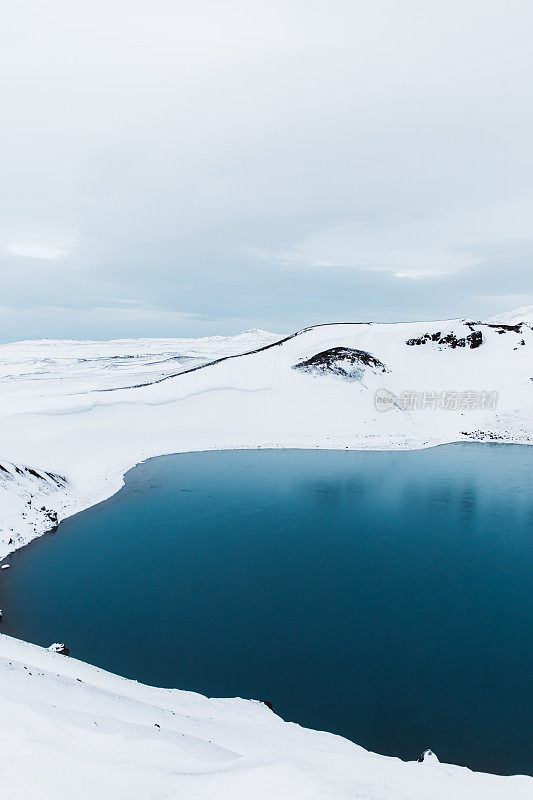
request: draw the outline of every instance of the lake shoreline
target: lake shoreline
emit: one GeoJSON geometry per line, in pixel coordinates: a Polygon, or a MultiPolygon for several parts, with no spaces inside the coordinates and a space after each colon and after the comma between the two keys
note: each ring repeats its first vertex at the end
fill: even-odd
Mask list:
{"type": "MultiPolygon", "coordinates": [[[[215,446],[156,453],[130,464],[118,464],[111,468],[109,473],[101,480],[90,494],[78,489],[62,500],[58,514],[58,522],[50,525],[46,518],[41,519],[32,532],[28,532],[24,537],[11,543],[0,540],[0,561],[4,561],[9,555],[26,546],[36,538],[55,531],[62,522],[97,505],[108,500],[123,488],[127,473],[136,467],[152,459],[176,455],[185,455],[189,453],[199,453],[254,450],[283,450],[369,452],[409,452],[441,447],[450,445],[473,444],[520,446],[532,446],[533,442],[516,440],[472,439],[468,438],[449,441],[427,442],[415,444],[410,443],[402,446],[398,443],[391,447],[381,445],[371,446],[364,446],[362,441],[358,446],[349,446],[328,442],[327,446],[311,444],[279,444],[270,443],[263,445],[215,446]]],[[[21,511],[11,519],[13,527],[24,522],[24,505],[21,511]]],[[[41,498],[37,491],[34,495],[30,493],[30,500],[38,502],[41,498]]]]}
{"type": "MultiPolygon", "coordinates": [[[[278,513],[277,509],[280,505],[281,496],[286,498],[290,485],[296,480],[298,485],[303,481],[303,486],[307,485],[312,475],[311,487],[318,481],[317,486],[320,490],[320,494],[309,496],[313,503],[320,501],[309,521],[310,526],[318,525],[316,542],[320,540],[319,530],[330,530],[326,542],[332,537],[331,524],[338,525],[338,514],[335,510],[341,498],[334,500],[337,495],[331,469],[335,464],[335,471],[340,471],[338,475],[351,475],[357,464],[357,469],[349,480],[349,486],[353,485],[353,490],[359,491],[366,486],[365,494],[361,496],[357,495],[358,502],[368,495],[368,489],[377,475],[376,470],[387,475],[387,502],[383,503],[383,498],[379,501],[380,509],[378,516],[384,512],[388,503],[392,503],[394,498],[401,497],[402,493],[398,494],[399,488],[398,481],[404,472],[406,474],[401,479],[405,485],[403,492],[415,491],[418,497],[416,507],[421,507],[420,503],[429,491],[428,499],[434,496],[436,504],[435,509],[439,508],[438,521],[441,532],[434,542],[435,546],[440,540],[440,547],[447,547],[446,543],[449,539],[451,543],[456,540],[457,553],[453,550],[449,553],[455,561],[460,555],[464,547],[475,548],[471,554],[468,549],[457,563],[453,570],[457,577],[457,589],[469,587],[470,579],[465,575],[463,579],[458,578],[464,569],[463,561],[467,563],[482,563],[495,547],[505,555],[507,546],[506,537],[493,539],[489,548],[484,542],[482,537],[476,545],[480,533],[475,534],[476,528],[472,529],[472,523],[476,520],[474,516],[468,525],[469,531],[468,536],[464,533],[457,539],[458,533],[453,531],[455,526],[453,521],[448,521],[448,506],[440,504],[449,494],[450,489],[454,486],[451,497],[457,498],[453,502],[459,502],[464,509],[461,513],[467,513],[475,498],[472,494],[474,486],[482,487],[484,470],[490,469],[492,477],[486,489],[495,502],[497,494],[494,490],[499,486],[498,491],[505,498],[504,488],[500,486],[497,474],[501,467],[507,475],[514,475],[513,484],[523,485],[523,469],[513,469],[513,463],[517,468],[520,463],[529,470],[530,463],[527,452],[518,446],[510,448],[497,445],[491,449],[469,443],[458,443],[439,447],[405,451],[377,451],[373,450],[357,451],[324,450],[284,449],[274,448],[259,451],[255,449],[242,450],[199,452],[156,457],[141,464],[127,473],[123,491],[116,494],[107,500],[83,513],[71,518],[65,523],[66,527],[61,526],[58,532],[52,535],[48,541],[36,540],[20,554],[20,567],[22,571],[20,575],[17,568],[14,572],[8,571],[7,580],[11,572],[11,583],[22,583],[21,588],[20,601],[25,603],[23,585],[27,578],[23,577],[27,572],[27,565],[33,561],[37,564],[42,561],[43,555],[47,566],[43,573],[35,576],[30,582],[32,586],[39,587],[32,591],[32,604],[37,603],[37,607],[47,607],[47,620],[39,620],[39,629],[44,625],[47,632],[38,633],[36,628],[33,633],[26,633],[28,639],[43,644],[48,643],[48,639],[60,641],[66,640],[67,644],[73,646],[72,653],[80,655],[86,661],[91,661],[119,674],[128,674],[146,683],[156,684],[160,686],[186,686],[194,690],[206,691],[210,694],[217,696],[236,693],[244,694],[248,696],[264,696],[268,699],[274,701],[274,707],[286,718],[297,719],[305,724],[317,729],[322,729],[336,730],[355,741],[361,741],[369,749],[380,752],[379,742],[365,741],[364,736],[356,731],[351,731],[335,720],[306,718],[304,712],[280,706],[279,698],[275,690],[269,690],[266,686],[249,684],[245,673],[231,688],[215,684],[211,685],[203,673],[201,664],[194,667],[188,676],[180,673],[164,675],[158,672],[144,671],[138,671],[133,662],[124,661],[119,650],[112,655],[108,652],[81,649],[81,645],[72,634],[69,627],[64,628],[61,621],[62,613],[58,615],[53,612],[55,599],[67,591],[71,599],[68,604],[70,611],[76,606],[76,592],[74,584],[69,590],[70,582],[75,579],[79,570],[59,557],[66,547],[66,553],[77,550],[81,546],[84,550],[84,554],[80,561],[80,569],[86,576],[84,583],[84,590],[83,597],[86,597],[85,592],[89,592],[89,596],[97,596],[98,592],[89,588],[95,579],[98,586],[101,580],[106,584],[101,590],[107,592],[115,592],[114,586],[116,582],[114,575],[117,565],[123,564],[125,557],[129,561],[138,557],[132,553],[140,552],[140,562],[132,575],[128,578],[119,578],[117,586],[130,585],[137,580],[136,575],[142,581],[142,585],[149,585],[151,578],[149,577],[155,566],[162,558],[161,554],[166,546],[165,541],[160,541],[158,532],[158,520],[161,515],[163,520],[170,510],[165,511],[160,496],[160,484],[164,485],[168,482],[172,486],[172,476],[178,467],[182,476],[178,484],[179,489],[176,502],[180,502],[176,508],[181,508],[185,502],[186,507],[190,507],[190,503],[195,503],[195,492],[200,490],[201,497],[211,498],[207,501],[203,500],[200,506],[201,512],[197,520],[194,524],[196,539],[200,534],[203,518],[206,512],[210,515],[216,514],[216,521],[217,535],[214,541],[215,550],[212,543],[206,550],[216,552],[216,548],[224,547],[225,535],[223,525],[224,513],[220,504],[224,502],[225,493],[227,488],[239,498],[238,507],[240,508],[250,488],[250,481],[257,486],[262,495],[266,490],[261,485],[271,472],[274,464],[285,465],[292,464],[290,472],[281,469],[277,470],[276,485],[282,493],[276,501],[278,496],[274,490],[271,496],[268,491],[261,501],[253,502],[252,507],[257,509],[257,524],[251,524],[249,535],[239,544],[235,543],[232,551],[240,559],[244,558],[248,548],[252,546],[257,536],[256,528],[259,524],[259,530],[271,513],[278,513]],[[123,542],[121,551],[115,551],[114,543],[116,536],[114,528],[110,528],[105,521],[108,517],[114,521],[112,526],[118,526],[117,531],[122,531],[118,539],[124,539],[124,531],[128,529],[130,524],[120,521],[121,516],[131,503],[138,504],[142,502],[142,514],[136,513],[131,522],[138,517],[140,521],[137,526],[132,528],[133,540],[128,539],[123,542]],[[192,486],[194,490],[192,495],[180,495],[179,491],[186,492],[192,476],[196,476],[192,486]],[[47,584],[50,584],[51,597],[47,598],[46,593],[41,599],[37,599],[47,584]],[[243,472],[240,466],[245,464],[255,465],[253,473],[243,472]],[[129,544],[130,540],[135,543],[131,555],[129,551],[129,544]],[[417,486],[422,479],[425,493],[421,493],[422,486],[417,486]],[[80,538],[79,530],[85,530],[84,537],[80,538]],[[408,477],[413,469],[415,470],[412,480],[408,477]],[[435,471],[438,464],[442,464],[442,469],[435,471]],[[231,481],[227,475],[236,475],[231,481]],[[146,534],[149,529],[151,535],[147,538],[146,534]],[[321,484],[326,494],[322,494],[321,484]],[[241,484],[241,479],[245,480],[245,484],[241,484]],[[74,572],[72,579],[69,573],[74,572]],[[466,493],[463,498],[463,488],[466,493]],[[238,468],[242,472],[235,472],[238,468]],[[326,516],[319,516],[325,512],[326,516]],[[185,479],[190,473],[191,477],[185,479]],[[439,488],[442,483],[444,488],[439,488]],[[419,474],[419,479],[415,476],[419,474]],[[238,479],[237,475],[242,475],[238,479]]],[[[409,556],[401,551],[407,541],[405,532],[401,526],[396,534],[393,527],[389,535],[388,531],[390,526],[404,525],[401,512],[391,512],[388,521],[383,530],[388,542],[383,552],[390,558],[395,549],[400,548],[399,552],[398,563],[403,564],[402,571],[407,575],[421,558],[429,557],[431,549],[426,546],[417,546],[409,556]]],[[[427,612],[436,602],[436,607],[431,613],[430,618],[427,622],[429,632],[433,627],[433,613],[438,620],[441,605],[449,609],[455,595],[454,591],[448,599],[444,599],[438,602],[430,596],[420,601],[421,607],[417,605],[405,613],[408,631],[412,626],[411,619],[417,618],[417,640],[422,636],[421,624],[427,612]]],[[[428,735],[408,748],[406,752],[401,752],[395,744],[388,747],[381,745],[381,752],[400,753],[401,757],[411,756],[421,748],[425,742],[434,748],[445,760],[450,761],[451,755],[446,756],[446,749],[439,741],[437,735],[428,735]]],[[[292,542],[297,542],[307,529],[302,520],[302,513],[290,512],[287,518],[295,520],[291,526],[292,534],[284,544],[284,538],[273,540],[272,547],[293,547],[292,542]]],[[[142,606],[136,610],[134,605],[128,604],[128,618],[123,620],[111,636],[111,641],[119,642],[122,635],[120,631],[127,631],[132,623],[138,627],[145,613],[142,606]]],[[[167,616],[167,611],[172,605],[171,600],[165,601],[160,597],[161,588],[165,585],[165,579],[159,575],[160,569],[167,569],[173,562],[173,557],[169,554],[157,569],[157,585],[152,592],[146,589],[149,593],[160,598],[158,602],[163,604],[164,613],[159,615],[163,619],[167,616]]],[[[222,565],[223,561],[221,557],[215,559],[217,563],[216,573],[208,572],[212,577],[200,595],[207,594],[213,589],[213,577],[220,573],[232,586],[237,584],[236,578],[231,578],[231,572],[226,573],[226,569],[222,565]]],[[[245,574],[256,569],[258,564],[267,565],[275,552],[271,547],[263,552],[256,554],[248,567],[243,567],[245,574]]],[[[183,586],[186,598],[194,598],[199,590],[204,572],[204,564],[201,560],[197,577],[193,582],[195,586],[186,591],[183,579],[178,579],[178,584],[183,586]]],[[[389,575],[383,575],[379,580],[379,584],[390,587],[396,579],[393,572],[389,575]]],[[[164,639],[157,643],[157,639],[153,641],[154,653],[164,653],[167,646],[164,639]]],[[[464,599],[463,605],[471,610],[476,607],[478,594],[464,599]]],[[[372,567],[364,572],[370,575],[376,573],[376,580],[383,565],[379,559],[372,567]]],[[[163,658],[163,664],[181,663],[182,657],[177,654],[163,658]]],[[[361,530],[367,527],[361,516],[362,508],[358,507],[355,517],[361,530]]],[[[282,563],[292,564],[300,559],[292,552],[282,559],[282,563]]],[[[398,618],[390,632],[391,637],[399,635],[401,618],[398,618]]],[[[416,574],[424,575],[428,568],[422,564],[416,570],[409,583],[412,585],[416,574]]],[[[319,696],[323,690],[317,686],[307,691],[309,697],[319,696]]],[[[142,639],[154,638],[154,632],[150,626],[145,632],[140,634],[142,639]]],[[[9,602],[5,599],[5,607],[7,611],[18,603],[11,594],[9,602]]],[[[335,551],[348,545],[348,540],[334,544],[335,540],[331,540],[335,551]]],[[[498,570],[493,578],[483,579],[486,584],[487,580],[493,585],[492,594],[494,594],[495,579],[500,580],[498,570]]],[[[317,562],[326,565],[332,558],[325,553],[317,562]]],[[[16,621],[12,619],[6,628],[7,632],[13,632],[17,635],[17,629],[12,627],[16,621]]],[[[511,530],[515,530],[510,522],[508,512],[506,512],[505,522],[506,530],[511,524],[511,530]]],[[[423,675],[427,670],[422,664],[417,669],[417,674],[423,675]]],[[[303,580],[308,571],[302,565],[302,571],[298,580],[303,580]]],[[[371,682],[371,676],[363,680],[368,692],[371,682]]],[[[201,653],[202,648],[200,643],[192,648],[194,652],[201,653]]],[[[341,642],[346,641],[346,635],[339,633],[337,640],[341,642]]],[[[367,516],[369,526],[376,524],[372,516],[367,516]]],[[[453,626],[452,631],[461,629],[460,620],[453,626]]],[[[89,617],[85,624],[91,628],[95,626],[89,617]]],[[[444,555],[438,557],[436,563],[445,563],[444,555]]],[[[325,629],[333,630],[333,622],[325,624],[325,629]]],[[[527,500],[527,493],[522,492],[521,504],[527,500]]],[[[237,619],[237,610],[229,615],[232,620],[237,619]]],[[[192,580],[195,573],[189,570],[188,580],[192,580]]],[[[243,654],[239,660],[246,662],[250,659],[243,654]]],[[[187,635],[187,640],[194,633],[195,629],[191,629],[187,635]]],[[[495,620],[494,611],[489,611],[488,616],[495,620]]],[[[96,643],[103,634],[103,631],[99,629],[96,643]]],[[[239,652],[228,645],[224,650],[239,652]]],[[[341,560],[347,564],[351,561],[349,556],[341,560]]],[[[400,668],[395,668],[394,672],[397,676],[401,674],[400,668]]],[[[315,590],[304,591],[312,596],[316,594],[315,590]]],[[[487,655],[487,663],[494,661],[493,657],[487,655]]],[[[183,512],[178,511],[178,518],[184,519],[183,512]]],[[[267,624],[266,620],[262,618],[260,628],[267,624]]],[[[357,718],[360,712],[353,711],[352,717],[357,718]]],[[[261,618],[262,614],[258,610],[254,617],[261,618]]],[[[280,630],[276,629],[276,641],[280,636],[280,630]]],[[[390,724],[390,729],[394,730],[398,723],[390,724]]],[[[365,641],[369,640],[370,632],[365,633],[365,641]]],[[[215,639],[219,635],[215,629],[212,634],[215,639]]],[[[239,636],[239,640],[246,641],[246,635],[239,636]]],[[[284,606],[289,610],[290,606],[288,599],[284,606]]],[[[184,611],[183,618],[187,618],[191,615],[184,611]]],[[[480,628],[478,624],[476,636],[480,636],[480,628]]],[[[501,686],[507,686],[507,682],[500,680],[501,686]]],[[[287,641],[286,651],[290,652],[290,645],[287,641]]],[[[251,675],[255,674],[257,670],[251,667],[251,675]]],[[[18,556],[13,556],[13,564],[18,560],[18,556]]],[[[512,585],[517,586],[517,574],[512,585]]],[[[374,589],[369,589],[368,593],[370,598],[374,589]]],[[[400,694],[408,696],[405,688],[400,694]]],[[[358,580],[363,588],[365,580],[358,580]]],[[[329,673],[332,669],[325,669],[324,675],[329,673]]],[[[478,512],[477,526],[481,524],[478,512]]],[[[307,547],[307,552],[311,553],[314,549],[307,547]]],[[[361,557],[357,557],[356,563],[361,563],[361,557]]],[[[192,505],[193,517],[197,513],[192,505]]],[[[98,618],[98,611],[94,610],[94,616],[98,618]]],[[[270,485],[272,478],[268,478],[267,486],[270,485]]],[[[173,543],[171,547],[177,547],[179,543],[173,543]]],[[[434,568],[429,561],[430,572],[434,568]]],[[[324,604],[319,613],[324,613],[324,604]]],[[[111,602],[109,597],[105,604],[107,605],[111,602]]],[[[336,614],[332,614],[332,621],[336,618],[336,614]]],[[[415,524],[415,529],[420,526],[419,522],[415,524]]],[[[297,671],[295,666],[289,672],[297,671]]],[[[146,607],[151,610],[151,603],[146,607]]],[[[505,606],[510,602],[507,598],[505,606]]],[[[366,614],[370,621],[371,615],[366,614]]],[[[518,637],[517,642],[524,638],[518,637]]],[[[275,523],[272,530],[276,530],[275,523]]],[[[465,669],[461,674],[469,671],[465,669]]],[[[484,769],[488,769],[485,762],[484,769]]],[[[172,514],[167,518],[172,519],[172,514]]],[[[213,604],[218,606],[218,601],[213,604]]],[[[453,739],[453,734],[448,738],[453,739]]],[[[505,563],[506,555],[502,563],[505,563]]],[[[434,689],[440,694],[440,690],[434,689]]],[[[431,703],[430,697],[427,703],[431,703]]],[[[334,581],[338,582],[337,576],[334,581]]],[[[83,600],[84,604],[89,601],[83,600]]],[[[512,622],[509,621],[508,628],[512,622]]],[[[397,608],[395,613],[399,613],[397,608]]],[[[451,760],[456,760],[456,756],[451,760]]],[[[305,536],[309,535],[306,531],[305,536]]],[[[435,671],[432,667],[431,672],[435,671]]]]}

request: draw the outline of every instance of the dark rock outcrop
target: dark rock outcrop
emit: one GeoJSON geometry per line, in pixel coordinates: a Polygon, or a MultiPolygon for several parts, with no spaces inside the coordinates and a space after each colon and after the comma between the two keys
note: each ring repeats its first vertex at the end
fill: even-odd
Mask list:
{"type": "Polygon", "coordinates": [[[301,361],[293,366],[293,369],[309,373],[322,374],[332,374],[350,381],[361,380],[365,366],[378,373],[384,373],[389,372],[388,368],[378,359],[366,351],[345,347],[336,347],[320,352],[309,358],[301,361]]]}
{"type": "Polygon", "coordinates": [[[437,343],[438,345],[448,347],[452,349],[459,347],[463,348],[468,347],[472,349],[478,348],[483,342],[483,334],[479,331],[473,331],[465,337],[458,338],[451,332],[443,336],[440,331],[432,334],[426,333],[419,337],[406,340],[407,346],[413,346],[424,345],[429,342],[437,343]]]}
{"type": "Polygon", "coordinates": [[[426,749],[418,758],[418,762],[421,763],[425,761],[429,761],[438,762],[438,759],[434,752],[430,749],[426,749]]]}
{"type": "Polygon", "coordinates": [[[491,328],[496,329],[498,333],[502,334],[506,332],[511,331],[518,333],[520,332],[523,323],[514,324],[492,323],[484,323],[487,327],[491,328]]]}

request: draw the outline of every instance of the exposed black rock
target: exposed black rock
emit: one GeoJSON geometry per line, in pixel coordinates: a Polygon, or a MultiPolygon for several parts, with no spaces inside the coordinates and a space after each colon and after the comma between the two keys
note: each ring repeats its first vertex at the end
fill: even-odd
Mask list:
{"type": "Polygon", "coordinates": [[[13,476],[9,470],[1,464],[0,465],[0,478],[2,481],[6,481],[13,480],[13,476]]]}
{"type": "Polygon", "coordinates": [[[510,324],[497,323],[483,323],[487,325],[486,326],[497,330],[497,332],[501,334],[508,331],[512,331],[520,334],[521,327],[523,323],[519,323],[514,325],[510,324]]]}
{"type": "Polygon", "coordinates": [[[474,349],[480,346],[483,342],[483,334],[479,331],[473,331],[465,337],[457,338],[453,332],[451,332],[443,336],[438,332],[432,334],[426,333],[419,337],[406,340],[407,346],[413,346],[424,345],[428,342],[434,342],[439,345],[448,347],[454,349],[458,347],[474,349]]]}
{"type": "Polygon", "coordinates": [[[428,759],[433,757],[435,759],[437,758],[431,749],[426,749],[419,757],[417,761],[421,763],[428,759]]]}
{"type": "Polygon", "coordinates": [[[266,700],[260,701],[265,705],[272,711],[273,711],[273,706],[271,702],[266,700]]]}
{"type": "MultiPolygon", "coordinates": [[[[511,442],[516,442],[516,435],[509,431],[502,431],[496,432],[477,429],[473,431],[461,431],[462,435],[476,441],[482,441],[511,442]]],[[[523,443],[529,443],[533,440],[525,431],[519,440],[523,443]]]]}
{"type": "Polygon", "coordinates": [[[414,346],[425,345],[429,341],[437,341],[440,337],[440,333],[431,335],[428,332],[419,337],[413,338],[406,340],[406,344],[409,346],[414,346]],[[439,338],[433,338],[437,336],[439,338]]]}
{"type": "Polygon", "coordinates": [[[483,336],[480,331],[476,331],[469,334],[466,338],[467,342],[469,342],[471,349],[475,349],[480,346],[483,342],[483,336]]]}
{"type": "Polygon", "coordinates": [[[46,472],[44,474],[58,485],[63,485],[67,483],[67,481],[65,477],[54,473],[46,472]]]}
{"type": "Polygon", "coordinates": [[[45,480],[44,476],[39,473],[35,470],[29,467],[26,467],[25,469],[27,473],[41,480],[45,480]]]}
{"type": "Polygon", "coordinates": [[[58,515],[56,511],[52,510],[46,510],[45,508],[44,516],[48,519],[51,524],[50,532],[54,532],[57,530],[59,522],[58,521],[58,515]]]}
{"type": "MultiPolygon", "coordinates": [[[[52,482],[57,487],[62,488],[67,484],[67,480],[64,476],[54,473],[44,471],[40,472],[30,467],[20,467],[14,464],[9,464],[14,473],[10,470],[0,462],[0,479],[7,480],[11,480],[15,477],[14,472],[22,477],[30,476],[44,482],[52,482]]],[[[31,500],[29,504],[31,505],[31,500]]]]}
{"type": "Polygon", "coordinates": [[[375,371],[382,373],[389,372],[388,368],[378,359],[366,351],[345,347],[334,347],[319,353],[294,365],[293,369],[310,373],[333,374],[348,380],[360,380],[364,371],[364,367],[368,367],[375,371]]]}

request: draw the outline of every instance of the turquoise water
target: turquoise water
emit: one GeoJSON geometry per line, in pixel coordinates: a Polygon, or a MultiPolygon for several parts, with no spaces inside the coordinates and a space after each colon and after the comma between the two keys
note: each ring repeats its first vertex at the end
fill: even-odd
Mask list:
{"type": "Polygon", "coordinates": [[[61,524],[57,534],[44,536],[11,558],[12,569],[0,572],[0,606],[5,611],[1,631],[44,645],[64,640],[76,657],[151,684],[194,690],[213,696],[239,696],[270,700],[278,714],[307,726],[337,732],[372,750],[412,759],[429,746],[444,760],[498,773],[533,773],[533,448],[469,443],[413,452],[238,451],[177,455],[150,460],[127,473],[126,486],[115,497],[61,524]]]}

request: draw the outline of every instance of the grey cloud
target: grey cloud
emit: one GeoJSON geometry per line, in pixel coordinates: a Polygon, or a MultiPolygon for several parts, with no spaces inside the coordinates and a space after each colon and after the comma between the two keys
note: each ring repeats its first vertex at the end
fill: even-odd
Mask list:
{"type": "Polygon", "coordinates": [[[1,37],[0,97],[6,120],[0,132],[0,262],[3,308],[33,309],[33,315],[3,313],[0,338],[17,340],[27,335],[90,336],[213,333],[257,326],[285,331],[313,322],[346,318],[400,319],[496,313],[513,297],[531,303],[531,241],[533,159],[529,137],[533,116],[530,33],[533,12],[521,2],[484,2],[435,4],[376,2],[206,2],[93,2],[90,7],[55,0],[9,5],[1,37]],[[118,308],[118,298],[133,300],[150,312],[136,315],[97,311],[118,308]],[[397,274],[448,273],[405,280],[397,274]],[[30,256],[55,253],[56,259],[30,256]]]}

